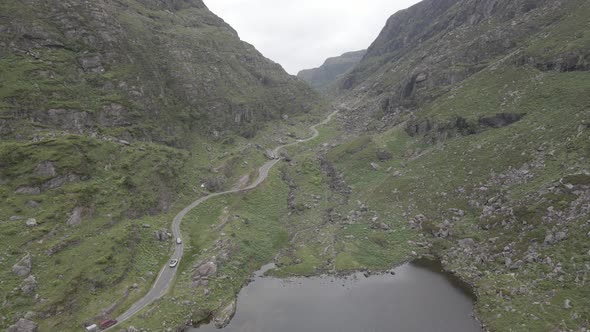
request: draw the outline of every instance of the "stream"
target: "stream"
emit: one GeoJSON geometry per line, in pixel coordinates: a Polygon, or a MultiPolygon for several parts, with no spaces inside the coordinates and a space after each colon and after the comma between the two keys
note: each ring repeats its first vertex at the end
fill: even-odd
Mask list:
{"type": "MultiPolygon", "coordinates": [[[[441,266],[435,262],[423,260],[402,265],[392,270],[395,274],[388,273],[372,275],[367,277],[360,273],[345,277],[324,276],[308,278],[279,279],[261,276],[260,270],[253,282],[244,288],[239,294],[236,314],[228,326],[220,330],[216,329],[212,324],[191,329],[192,332],[298,332],[304,331],[339,332],[421,332],[426,331],[449,332],[482,332],[482,328],[473,315],[474,296],[466,285],[455,277],[443,272],[441,266]]],[[[273,267],[269,265],[262,270],[273,267]]]]}

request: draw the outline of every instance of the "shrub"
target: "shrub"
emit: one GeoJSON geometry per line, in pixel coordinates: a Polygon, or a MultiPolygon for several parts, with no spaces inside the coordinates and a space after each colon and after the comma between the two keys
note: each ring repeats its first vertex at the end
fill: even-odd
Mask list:
{"type": "Polygon", "coordinates": [[[217,177],[212,177],[207,179],[204,184],[205,184],[206,189],[212,192],[216,192],[222,190],[226,182],[226,178],[223,176],[215,176],[217,177]]]}
{"type": "Polygon", "coordinates": [[[387,161],[392,159],[393,157],[392,153],[387,150],[381,149],[379,150],[378,150],[376,154],[378,159],[381,161],[387,161]]]}

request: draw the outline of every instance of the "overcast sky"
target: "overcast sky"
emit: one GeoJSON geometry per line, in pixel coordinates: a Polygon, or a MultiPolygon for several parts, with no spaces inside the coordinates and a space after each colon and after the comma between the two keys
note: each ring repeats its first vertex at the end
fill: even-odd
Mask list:
{"type": "Polygon", "coordinates": [[[206,5],[215,13],[237,30],[242,40],[252,44],[267,57],[281,64],[289,73],[294,74],[301,70],[320,66],[326,58],[339,55],[343,53],[367,48],[378,35],[389,17],[398,10],[406,8],[420,1],[417,0],[365,0],[361,1],[343,0],[205,0],[206,5]]]}

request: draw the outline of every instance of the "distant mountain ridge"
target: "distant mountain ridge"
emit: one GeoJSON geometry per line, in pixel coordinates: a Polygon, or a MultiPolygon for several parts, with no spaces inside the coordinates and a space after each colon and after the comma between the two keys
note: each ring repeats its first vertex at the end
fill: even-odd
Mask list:
{"type": "Polygon", "coordinates": [[[328,58],[323,65],[317,68],[304,70],[300,71],[297,76],[303,79],[316,89],[320,90],[324,90],[332,84],[337,81],[339,77],[346,73],[359,63],[366,53],[365,49],[360,51],[345,53],[337,57],[328,58]]]}

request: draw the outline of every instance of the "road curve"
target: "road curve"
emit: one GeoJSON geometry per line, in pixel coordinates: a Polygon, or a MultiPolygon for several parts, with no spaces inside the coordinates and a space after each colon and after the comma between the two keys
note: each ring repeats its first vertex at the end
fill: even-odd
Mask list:
{"type": "MultiPolygon", "coordinates": [[[[117,318],[118,324],[108,329],[109,330],[127,320],[156,300],[162,297],[169,289],[174,279],[177,268],[170,268],[167,262],[160,272],[153,286],[145,296],[136,302],[125,312],[117,318]]],[[[245,188],[210,194],[195,201],[186,207],[174,217],[172,227],[172,232],[174,239],[181,238],[180,224],[185,216],[192,210],[204,202],[215,197],[235,193],[248,191],[257,187],[267,179],[270,170],[281,160],[279,158],[268,162],[259,168],[259,176],[254,182],[245,188]]],[[[338,111],[334,111],[325,120],[309,128],[312,132],[312,136],[306,139],[279,146],[272,151],[277,157],[282,149],[291,146],[310,141],[316,138],[319,134],[317,127],[328,123],[338,111]]],[[[177,245],[175,244],[174,251],[169,260],[176,259],[180,262],[184,249],[184,243],[177,245]]]]}

